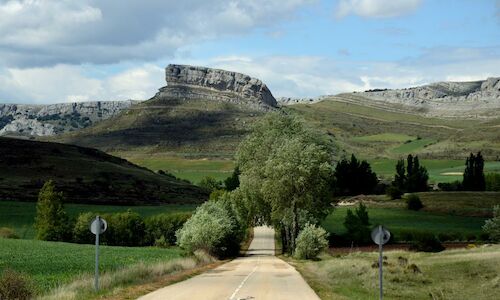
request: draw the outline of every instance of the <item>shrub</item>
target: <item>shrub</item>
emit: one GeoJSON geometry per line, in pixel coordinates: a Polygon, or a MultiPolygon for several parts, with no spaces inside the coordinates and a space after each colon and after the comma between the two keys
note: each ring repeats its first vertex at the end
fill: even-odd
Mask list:
{"type": "Polygon", "coordinates": [[[462,182],[457,180],[449,183],[438,183],[438,186],[440,190],[445,191],[461,191],[462,189],[462,182]]]}
{"type": "Polygon", "coordinates": [[[390,186],[386,189],[386,193],[392,200],[399,199],[402,197],[403,193],[403,191],[397,187],[395,186],[390,186]]]}
{"type": "Polygon", "coordinates": [[[316,258],[321,251],[328,247],[327,232],[322,228],[311,224],[307,224],[304,228],[299,234],[296,240],[295,256],[300,259],[312,259],[316,258]]]}
{"type": "Polygon", "coordinates": [[[0,299],[16,299],[18,300],[31,299],[33,295],[33,290],[32,285],[29,279],[24,275],[12,270],[5,268],[0,278],[0,299]]]}
{"type": "Polygon", "coordinates": [[[73,230],[73,240],[75,243],[86,244],[91,244],[95,242],[95,235],[90,232],[90,225],[92,221],[98,215],[93,212],[86,212],[80,214],[77,218],[73,230]]]}
{"type": "Polygon", "coordinates": [[[484,232],[489,235],[489,239],[495,242],[500,242],[500,206],[498,205],[494,206],[493,218],[486,220],[484,226],[482,227],[484,232]]]}
{"type": "Polygon", "coordinates": [[[14,231],[14,230],[8,227],[3,227],[1,228],[0,229],[0,238],[18,239],[19,239],[19,237],[14,231]]]}
{"type": "Polygon", "coordinates": [[[146,243],[150,245],[155,245],[161,247],[166,247],[170,246],[175,245],[176,241],[176,231],[180,229],[189,218],[191,214],[185,213],[177,213],[175,214],[163,214],[155,215],[145,219],[146,243]]]}
{"type": "Polygon", "coordinates": [[[103,218],[108,222],[108,230],[102,235],[103,243],[108,245],[121,246],[142,246],[145,240],[145,224],[140,215],[130,210],[125,212],[103,215],[103,218]]]}
{"type": "Polygon", "coordinates": [[[406,201],[407,205],[407,209],[417,211],[423,208],[424,207],[418,195],[412,194],[410,195],[409,195],[406,201]]]}
{"type": "Polygon", "coordinates": [[[222,182],[215,179],[215,178],[208,176],[206,176],[201,179],[198,185],[203,188],[210,192],[212,192],[216,190],[222,189],[222,182]]]}
{"type": "Polygon", "coordinates": [[[243,236],[239,235],[241,231],[238,226],[238,222],[232,213],[227,207],[223,201],[208,201],[198,207],[194,214],[176,234],[177,238],[177,242],[181,248],[191,252],[198,250],[203,250],[212,255],[221,258],[236,255],[239,251],[239,246],[243,236]]]}
{"type": "Polygon", "coordinates": [[[410,246],[410,250],[425,252],[439,252],[445,249],[444,247],[434,234],[427,232],[413,232],[413,241],[410,246]]]}
{"type": "Polygon", "coordinates": [[[354,213],[349,209],[348,210],[344,221],[344,225],[347,230],[347,238],[352,241],[358,244],[362,244],[367,243],[370,237],[370,226],[368,213],[365,205],[360,202],[354,213]]]}
{"type": "Polygon", "coordinates": [[[54,181],[47,181],[40,190],[37,205],[37,213],[35,219],[36,236],[38,240],[59,241],[66,241],[70,239],[71,235],[71,226],[69,222],[69,219],[64,209],[63,205],[64,197],[62,192],[56,192],[54,181]]]}

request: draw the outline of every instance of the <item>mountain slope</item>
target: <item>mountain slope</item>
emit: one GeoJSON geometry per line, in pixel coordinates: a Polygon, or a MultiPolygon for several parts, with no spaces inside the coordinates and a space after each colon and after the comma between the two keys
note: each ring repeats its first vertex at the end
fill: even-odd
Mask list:
{"type": "Polygon", "coordinates": [[[190,203],[199,203],[207,199],[208,195],[204,190],[185,182],[169,176],[157,174],[147,169],[140,167],[120,158],[109,155],[98,150],[70,145],[6,138],[0,138],[0,200],[35,201],[39,190],[45,181],[54,180],[58,188],[66,194],[68,202],[77,203],[130,204],[190,203]]]}

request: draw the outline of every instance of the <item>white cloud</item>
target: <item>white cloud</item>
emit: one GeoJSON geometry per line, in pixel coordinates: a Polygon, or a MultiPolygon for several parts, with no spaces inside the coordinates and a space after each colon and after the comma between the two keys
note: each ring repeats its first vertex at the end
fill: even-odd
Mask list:
{"type": "Polygon", "coordinates": [[[175,1],[153,0],[145,2],[141,0],[129,0],[125,3],[117,0],[100,1],[94,0],[71,1],[25,0],[0,1],[0,63],[9,67],[21,67],[52,66],[58,64],[79,64],[84,63],[107,64],[133,60],[150,61],[173,56],[180,47],[223,36],[245,34],[257,28],[271,28],[283,20],[293,18],[298,10],[315,0],[294,0],[290,1],[272,0],[236,0],[232,1],[218,0],[191,0],[175,1]]]}
{"type": "Polygon", "coordinates": [[[422,2],[422,0],[340,0],[336,8],[335,15],[338,18],[342,18],[348,15],[352,14],[368,18],[385,18],[401,16],[413,12],[418,8],[422,2]]]}

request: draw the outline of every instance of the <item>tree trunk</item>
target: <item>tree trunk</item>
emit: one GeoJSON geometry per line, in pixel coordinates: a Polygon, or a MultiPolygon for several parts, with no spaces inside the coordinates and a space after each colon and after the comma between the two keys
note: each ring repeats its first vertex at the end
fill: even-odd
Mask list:
{"type": "Polygon", "coordinates": [[[293,219],[291,233],[291,245],[290,254],[293,254],[294,250],[295,252],[296,244],[296,239],[298,235],[298,220],[297,203],[295,199],[293,201],[293,219]]]}

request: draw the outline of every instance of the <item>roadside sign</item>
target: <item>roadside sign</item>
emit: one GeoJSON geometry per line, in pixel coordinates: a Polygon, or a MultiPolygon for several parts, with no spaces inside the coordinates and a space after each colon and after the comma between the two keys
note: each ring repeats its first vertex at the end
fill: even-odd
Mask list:
{"type": "Polygon", "coordinates": [[[379,259],[378,263],[379,267],[379,299],[382,300],[383,298],[383,245],[387,243],[389,240],[391,235],[389,231],[385,228],[383,226],[379,225],[373,229],[371,233],[371,237],[375,244],[379,245],[379,259]]]}
{"type": "Polygon", "coordinates": [[[99,289],[99,236],[106,231],[107,227],[107,222],[99,216],[96,216],[96,217],[92,222],[90,225],[90,230],[96,237],[95,244],[96,248],[95,255],[95,276],[94,287],[96,291],[99,289]]]}

